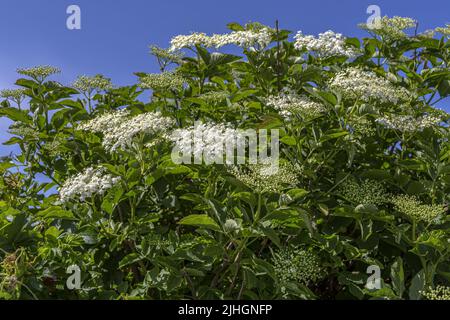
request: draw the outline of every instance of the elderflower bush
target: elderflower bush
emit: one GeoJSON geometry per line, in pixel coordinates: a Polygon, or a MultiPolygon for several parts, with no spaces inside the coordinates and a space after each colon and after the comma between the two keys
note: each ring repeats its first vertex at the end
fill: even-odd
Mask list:
{"type": "MultiPolygon", "coordinates": [[[[81,76],[69,85],[56,82],[57,67],[41,66],[20,70],[16,88],[1,91],[0,116],[11,120],[9,145],[18,145],[17,152],[0,158],[0,299],[423,299],[448,299],[450,246],[449,237],[450,168],[449,115],[436,106],[448,107],[449,77],[448,26],[437,26],[435,34],[419,28],[414,36],[407,30],[417,24],[412,18],[383,17],[375,29],[364,25],[368,37],[350,38],[333,31],[310,36],[256,23],[229,23],[229,33],[179,35],[167,40],[168,49],[152,46],[150,52],[157,60],[161,73],[136,72],[136,82],[119,88],[106,75],[81,76]],[[246,131],[262,133],[278,130],[279,162],[250,161],[246,131]],[[68,290],[65,285],[67,266],[79,265],[83,276],[80,290],[68,290]],[[381,290],[366,287],[368,266],[381,266],[381,290]],[[237,145],[240,150],[227,150],[225,144],[237,145]],[[188,155],[178,161],[176,151],[188,155]],[[224,52],[232,45],[234,54],[224,52]]],[[[259,144],[256,151],[269,156],[271,149],[259,144]]]]}

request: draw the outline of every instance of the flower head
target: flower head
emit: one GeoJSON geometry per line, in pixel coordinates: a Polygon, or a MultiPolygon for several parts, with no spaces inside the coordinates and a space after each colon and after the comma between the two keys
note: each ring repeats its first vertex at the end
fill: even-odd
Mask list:
{"type": "Polygon", "coordinates": [[[55,74],[60,73],[60,69],[52,66],[46,65],[42,65],[44,66],[38,66],[30,68],[20,68],[16,71],[20,74],[31,77],[33,79],[39,82],[43,82],[48,76],[55,74]]]}
{"type": "Polygon", "coordinates": [[[435,288],[430,288],[426,291],[422,292],[423,298],[424,297],[428,300],[450,300],[450,287],[446,286],[439,285],[435,288]]]}
{"type": "Polygon", "coordinates": [[[120,109],[114,111],[103,113],[88,121],[78,125],[78,130],[90,131],[99,133],[103,133],[107,132],[111,128],[116,127],[122,124],[129,116],[129,111],[125,109],[120,109]]]}
{"type": "Polygon", "coordinates": [[[110,80],[110,79],[104,77],[103,75],[89,76],[88,76],[83,75],[78,77],[76,81],[73,83],[73,87],[78,90],[82,92],[90,94],[91,92],[96,91],[108,90],[112,88],[112,84],[110,80]]]}
{"type": "Polygon", "coordinates": [[[237,147],[244,147],[245,140],[241,134],[240,130],[232,128],[231,124],[217,124],[213,123],[205,124],[197,121],[193,126],[173,131],[169,138],[176,144],[176,146],[179,152],[185,155],[193,155],[196,163],[200,163],[203,161],[208,164],[213,163],[222,164],[225,155],[227,155],[227,163],[233,159],[229,159],[228,156],[227,150],[233,150],[237,147]]]}
{"type": "Polygon", "coordinates": [[[179,35],[172,38],[170,42],[171,45],[169,51],[171,52],[182,49],[182,48],[193,47],[200,45],[207,45],[209,42],[209,37],[204,33],[192,33],[189,35],[179,35]]]}
{"type": "Polygon", "coordinates": [[[127,150],[132,144],[134,138],[138,135],[148,135],[165,134],[174,124],[173,120],[170,118],[162,116],[160,112],[153,112],[143,113],[133,117],[132,118],[127,110],[120,110],[102,114],[101,115],[79,126],[78,129],[81,130],[103,133],[103,145],[106,150],[113,152],[119,149],[127,150]]]}
{"type": "Polygon", "coordinates": [[[441,118],[436,116],[430,115],[425,115],[421,117],[417,118],[410,115],[395,115],[390,115],[378,118],[376,121],[385,127],[389,129],[398,130],[404,132],[413,132],[422,131],[427,128],[437,127],[441,121],[441,118]]]}
{"type": "Polygon", "coordinates": [[[289,93],[281,94],[277,96],[272,96],[268,97],[266,103],[270,106],[279,111],[280,115],[281,115],[285,118],[290,118],[294,115],[300,115],[303,117],[314,117],[319,115],[325,111],[325,107],[320,103],[314,101],[304,95],[300,95],[289,93]]]}
{"type": "Polygon", "coordinates": [[[438,32],[448,37],[450,37],[450,24],[446,24],[446,26],[444,27],[439,27],[435,29],[438,32]]]}
{"type": "Polygon", "coordinates": [[[359,183],[353,179],[349,179],[340,185],[339,189],[339,193],[346,199],[350,201],[356,205],[363,204],[372,204],[377,206],[381,205],[387,201],[387,194],[384,185],[380,182],[373,180],[365,180],[359,183]]]}
{"type": "Polygon", "coordinates": [[[289,163],[283,162],[276,166],[272,163],[261,163],[237,166],[231,166],[229,169],[230,173],[243,183],[258,193],[264,193],[268,192],[279,193],[287,187],[298,183],[298,169],[289,163]]]}
{"type": "Polygon", "coordinates": [[[224,229],[226,232],[233,233],[238,231],[241,227],[237,221],[233,219],[227,219],[224,224],[224,229]]]}
{"type": "Polygon", "coordinates": [[[394,16],[392,19],[386,16],[374,21],[374,23],[370,25],[366,24],[360,24],[361,28],[368,30],[380,36],[384,39],[391,41],[400,40],[408,37],[404,30],[415,27],[417,22],[411,18],[394,16]]]}
{"type": "Polygon", "coordinates": [[[396,210],[412,220],[421,221],[428,223],[436,223],[439,217],[444,214],[445,208],[441,205],[430,205],[424,204],[414,196],[406,195],[397,195],[392,198],[391,201],[394,205],[395,210],[396,210]]]}
{"type": "Polygon", "coordinates": [[[22,88],[18,88],[20,89],[5,89],[0,91],[0,96],[11,101],[13,101],[19,105],[24,99],[26,97],[24,93],[26,89],[22,88]]]}
{"type": "Polygon", "coordinates": [[[83,201],[88,198],[91,198],[93,195],[98,194],[102,195],[109,189],[113,187],[116,183],[120,181],[120,177],[116,177],[110,174],[105,173],[106,170],[102,167],[96,168],[89,167],[76,175],[71,177],[66,180],[59,190],[59,194],[61,202],[67,202],[72,199],[83,201]]]}
{"type": "Polygon", "coordinates": [[[291,282],[295,282],[307,285],[314,283],[321,279],[324,274],[324,270],[321,266],[319,257],[314,252],[299,248],[286,248],[280,250],[274,254],[272,261],[274,268],[276,277],[279,283],[283,287],[291,282]]]}
{"type": "Polygon", "coordinates": [[[272,39],[273,31],[265,26],[254,30],[248,30],[236,31],[226,34],[215,34],[212,36],[208,36],[204,33],[193,33],[189,35],[179,35],[171,39],[171,46],[169,51],[175,51],[184,48],[199,46],[219,48],[223,46],[233,44],[245,48],[250,48],[256,46],[263,48],[269,45],[272,39]]]}
{"type": "Polygon", "coordinates": [[[398,102],[408,100],[410,96],[409,92],[404,88],[396,86],[384,77],[381,77],[370,71],[365,71],[359,68],[354,67],[350,67],[336,74],[329,84],[332,89],[337,91],[342,94],[345,98],[352,100],[360,100],[366,102],[372,101],[374,102],[378,101],[384,103],[390,103],[397,104],[398,102]]]}
{"type": "Polygon", "coordinates": [[[324,33],[320,33],[317,38],[311,35],[303,35],[301,31],[296,34],[295,39],[294,48],[301,50],[305,48],[309,51],[314,51],[319,57],[326,58],[334,56],[345,56],[350,58],[355,57],[357,53],[354,48],[347,45],[345,41],[346,39],[342,34],[334,32],[330,30],[324,33]]]}
{"type": "Polygon", "coordinates": [[[178,90],[182,88],[185,82],[184,78],[177,74],[172,72],[165,72],[161,73],[151,74],[147,74],[140,78],[140,87],[144,89],[163,90],[178,90]]]}
{"type": "Polygon", "coordinates": [[[155,45],[151,45],[150,48],[150,53],[159,59],[160,59],[166,63],[166,64],[171,63],[181,63],[183,56],[184,55],[180,52],[176,51],[169,51],[171,50],[161,48],[155,45]]]}
{"type": "Polygon", "coordinates": [[[39,140],[40,138],[40,132],[28,124],[18,121],[12,124],[9,128],[8,133],[15,135],[24,137],[28,140],[39,140]]]}
{"type": "Polygon", "coordinates": [[[225,91],[210,91],[212,92],[207,92],[203,94],[200,95],[199,98],[209,103],[215,104],[223,101],[227,98],[229,97],[229,93],[225,91]]]}

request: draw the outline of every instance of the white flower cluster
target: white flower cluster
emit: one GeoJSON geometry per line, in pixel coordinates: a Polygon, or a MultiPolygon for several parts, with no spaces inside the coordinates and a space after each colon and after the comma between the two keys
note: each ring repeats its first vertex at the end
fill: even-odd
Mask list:
{"type": "Polygon", "coordinates": [[[376,75],[374,72],[369,71],[365,71],[359,68],[351,67],[340,72],[331,80],[329,84],[332,89],[337,91],[342,94],[345,98],[353,100],[360,100],[365,102],[374,101],[378,101],[384,103],[391,103],[396,104],[400,101],[408,100],[410,93],[405,88],[397,87],[387,79],[376,75]]]}
{"type": "Polygon", "coordinates": [[[178,90],[182,88],[185,82],[184,78],[177,74],[172,72],[162,72],[164,73],[147,74],[140,78],[140,87],[144,89],[163,90],[178,90]]]}
{"type": "Polygon", "coordinates": [[[42,66],[38,66],[30,68],[21,68],[17,69],[18,73],[23,75],[28,76],[39,82],[41,82],[50,75],[60,73],[60,69],[52,66],[44,65],[42,66]]]}
{"type": "Polygon", "coordinates": [[[254,164],[250,164],[246,166],[231,166],[229,169],[230,173],[243,183],[258,193],[264,193],[268,192],[279,193],[288,186],[295,186],[298,182],[298,170],[294,166],[289,163],[281,163],[277,166],[274,166],[271,162],[266,163],[262,163],[254,164]]]}
{"type": "Polygon", "coordinates": [[[430,205],[424,204],[414,196],[406,195],[397,195],[392,198],[391,201],[393,203],[396,210],[412,220],[421,221],[428,223],[436,223],[439,216],[443,214],[445,210],[442,205],[430,205]]]}
{"type": "Polygon", "coordinates": [[[446,286],[439,285],[435,287],[437,288],[430,288],[426,291],[420,293],[428,300],[450,300],[450,287],[446,286]]]}
{"type": "Polygon", "coordinates": [[[19,104],[25,98],[25,94],[24,93],[26,89],[22,88],[18,88],[20,89],[4,89],[0,91],[0,96],[4,98],[15,102],[19,104]]]}
{"type": "Polygon", "coordinates": [[[179,50],[183,48],[187,48],[197,46],[208,46],[209,41],[209,37],[204,33],[192,33],[189,35],[179,35],[172,38],[170,42],[171,45],[169,49],[169,52],[171,52],[179,50]]]}
{"type": "Polygon", "coordinates": [[[30,140],[39,140],[40,138],[40,132],[28,124],[18,121],[12,124],[9,128],[8,133],[14,135],[25,137],[30,140]]]}
{"type": "Polygon", "coordinates": [[[309,51],[314,51],[319,57],[326,58],[334,56],[345,56],[351,58],[357,56],[357,51],[352,47],[347,45],[345,41],[346,38],[341,34],[330,30],[320,34],[317,38],[311,35],[303,35],[301,31],[296,34],[295,39],[294,48],[301,50],[305,48],[309,51]]]}
{"type": "Polygon", "coordinates": [[[110,80],[111,79],[106,78],[102,75],[88,76],[82,75],[77,78],[72,85],[74,88],[82,92],[89,93],[90,93],[95,90],[99,91],[104,90],[108,90],[112,88],[112,84],[110,80]]]}
{"type": "Polygon", "coordinates": [[[444,27],[439,27],[435,29],[438,32],[444,35],[449,36],[450,36],[450,24],[446,24],[446,26],[444,27]]]}
{"type": "Polygon", "coordinates": [[[230,233],[234,233],[240,230],[241,228],[241,224],[240,226],[239,222],[234,219],[227,219],[224,224],[224,229],[225,231],[230,233]]]}
{"type": "Polygon", "coordinates": [[[120,177],[116,177],[110,174],[106,174],[104,168],[95,168],[89,167],[80,173],[67,179],[59,190],[59,194],[61,202],[67,202],[72,199],[77,199],[81,201],[85,201],[85,199],[90,198],[94,195],[97,194],[103,195],[107,190],[111,188],[120,181],[120,177]]]}
{"type": "Polygon", "coordinates": [[[427,128],[438,126],[441,121],[440,117],[435,116],[431,115],[427,115],[417,118],[410,115],[391,115],[379,118],[376,121],[385,127],[391,129],[398,130],[404,132],[413,132],[422,131],[427,128]]]}
{"type": "Polygon", "coordinates": [[[104,113],[99,115],[93,119],[79,125],[77,126],[78,130],[90,131],[100,133],[104,133],[111,129],[110,128],[119,126],[126,120],[129,115],[129,111],[125,109],[120,109],[113,111],[104,113]]]}
{"type": "Polygon", "coordinates": [[[184,154],[190,154],[194,156],[194,159],[202,159],[206,161],[206,159],[217,160],[216,163],[223,163],[223,157],[225,154],[227,146],[235,147],[237,148],[244,147],[245,140],[238,129],[233,128],[227,124],[206,124],[199,122],[188,128],[178,129],[174,130],[170,136],[170,138],[176,145],[179,151],[184,154]]]}
{"type": "Polygon", "coordinates": [[[356,205],[363,204],[372,204],[377,206],[381,205],[387,201],[387,194],[384,185],[380,182],[373,180],[365,180],[360,183],[352,179],[348,179],[339,188],[340,194],[347,200],[352,202],[356,205]]]}
{"type": "Polygon", "coordinates": [[[371,137],[375,135],[376,133],[376,129],[372,123],[371,121],[364,117],[350,117],[347,122],[347,130],[351,133],[355,135],[357,135],[365,137],[371,137]]]}
{"type": "Polygon", "coordinates": [[[212,91],[200,95],[199,98],[206,101],[206,102],[211,103],[213,104],[222,102],[231,95],[228,92],[224,91],[212,91]]]}
{"type": "Polygon", "coordinates": [[[262,28],[257,31],[252,30],[240,31],[236,31],[226,34],[215,34],[212,36],[208,36],[204,33],[193,33],[189,35],[179,35],[172,38],[169,51],[174,51],[189,47],[200,46],[219,48],[223,46],[233,44],[241,47],[248,48],[257,45],[260,47],[265,47],[269,45],[271,41],[273,32],[268,28],[262,28]]]}
{"type": "Polygon", "coordinates": [[[103,114],[95,118],[84,124],[79,126],[80,130],[99,132],[103,134],[103,145],[106,150],[113,152],[120,148],[125,150],[129,148],[133,142],[133,138],[139,134],[164,134],[174,125],[174,121],[170,118],[162,116],[160,112],[153,112],[143,113],[130,118],[128,111],[124,110],[103,114]]]}
{"type": "Polygon", "coordinates": [[[283,288],[291,282],[295,282],[307,285],[314,283],[323,278],[325,271],[321,266],[319,257],[313,252],[298,248],[286,248],[274,253],[273,260],[272,259],[276,277],[283,290],[283,288]]]}
{"type": "Polygon", "coordinates": [[[392,18],[386,16],[374,21],[372,25],[364,24],[360,24],[361,28],[368,30],[378,35],[387,40],[391,41],[400,40],[407,37],[407,34],[403,31],[410,28],[415,27],[417,22],[414,19],[406,17],[400,17],[396,16],[392,18]]]}
{"type": "Polygon", "coordinates": [[[160,112],[151,112],[140,114],[125,121],[117,127],[113,127],[105,134],[103,142],[105,148],[111,151],[115,151],[119,148],[126,149],[130,146],[134,137],[139,134],[149,134],[154,135],[158,133],[164,134],[174,125],[174,121],[170,118],[162,116],[160,112]]]}
{"type": "Polygon", "coordinates": [[[312,117],[316,116],[325,111],[325,107],[320,103],[314,101],[304,95],[299,95],[291,93],[281,94],[277,96],[271,96],[267,98],[266,103],[268,105],[279,111],[280,115],[286,118],[290,118],[293,114],[296,115],[300,115],[304,117],[312,117]]]}
{"type": "Polygon", "coordinates": [[[159,47],[155,45],[151,45],[150,48],[150,53],[156,57],[166,62],[171,62],[180,64],[182,62],[183,54],[184,53],[178,52],[171,52],[167,49],[164,49],[159,47]]]}

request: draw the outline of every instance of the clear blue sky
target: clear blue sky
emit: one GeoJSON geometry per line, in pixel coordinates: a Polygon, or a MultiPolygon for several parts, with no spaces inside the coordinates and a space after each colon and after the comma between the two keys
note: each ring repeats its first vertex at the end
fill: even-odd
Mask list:
{"type": "MultiPolygon", "coordinates": [[[[372,1],[360,0],[252,0],[227,0],[223,1],[203,0],[0,0],[0,38],[2,43],[0,53],[0,88],[13,87],[13,83],[17,79],[16,68],[45,64],[55,65],[62,69],[62,74],[54,79],[70,84],[80,73],[90,75],[101,73],[111,78],[115,84],[122,85],[134,83],[136,79],[132,72],[138,71],[153,72],[157,71],[154,59],[148,54],[148,45],[153,43],[166,48],[172,36],[197,31],[212,33],[226,32],[226,23],[231,22],[245,23],[251,21],[258,21],[272,26],[277,18],[281,27],[295,32],[301,29],[304,33],[315,34],[331,29],[349,36],[360,36],[366,34],[357,28],[358,23],[365,22],[368,16],[365,9],[371,4],[377,4],[381,9],[381,15],[396,15],[412,17],[420,21],[420,30],[426,30],[450,22],[450,0],[430,0],[426,1],[410,0],[372,1]],[[82,30],[67,30],[66,25],[66,8],[73,3],[81,7],[82,30]]],[[[5,141],[8,122],[4,119],[0,119],[0,142],[5,141]]],[[[13,149],[0,145],[0,155],[4,155],[13,149]]]]}

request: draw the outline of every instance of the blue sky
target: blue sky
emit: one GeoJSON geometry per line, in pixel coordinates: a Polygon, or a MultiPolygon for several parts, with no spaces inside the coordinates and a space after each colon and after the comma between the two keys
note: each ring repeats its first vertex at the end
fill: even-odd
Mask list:
{"type": "MultiPolygon", "coordinates": [[[[0,0],[0,38],[2,42],[0,53],[0,88],[11,88],[17,77],[16,68],[45,64],[50,64],[60,67],[63,73],[54,79],[69,84],[80,74],[92,75],[101,73],[111,78],[116,85],[125,85],[134,83],[136,78],[132,73],[138,71],[157,72],[155,61],[148,53],[148,45],[153,43],[166,48],[172,36],[197,31],[212,33],[226,32],[226,23],[231,22],[245,23],[251,21],[258,21],[272,26],[277,18],[281,28],[293,31],[301,30],[305,33],[314,34],[331,29],[349,36],[361,36],[366,33],[358,29],[357,24],[366,21],[368,15],[366,11],[368,5],[373,4],[380,6],[382,15],[396,15],[412,17],[420,21],[419,30],[426,30],[450,22],[450,0],[399,0],[393,1],[337,0],[270,0],[229,0],[223,1],[201,0],[72,0],[0,0]],[[81,8],[81,30],[70,30],[66,29],[67,7],[73,3],[81,8]]],[[[0,119],[0,142],[5,141],[8,122],[4,119],[0,119]]],[[[10,151],[10,147],[0,146],[0,155],[4,155],[10,151]]]]}

